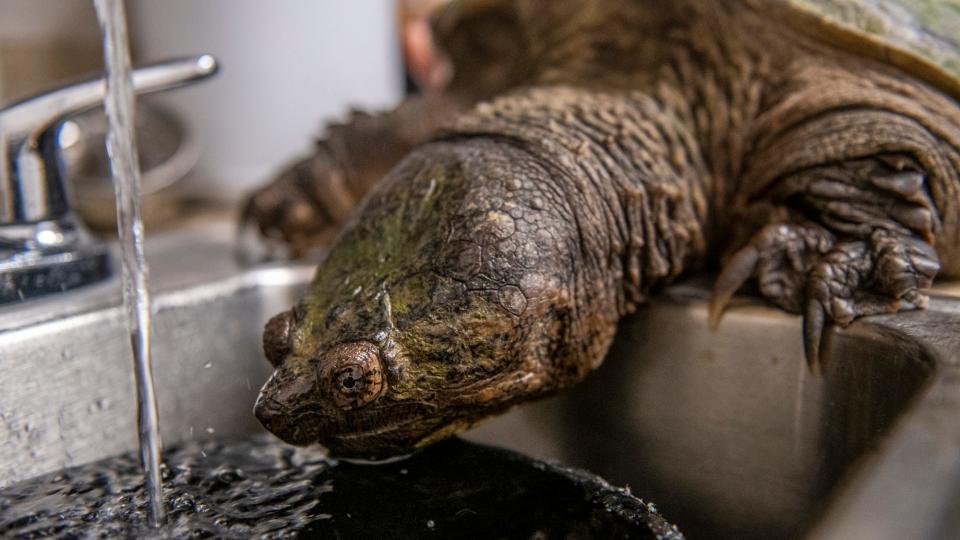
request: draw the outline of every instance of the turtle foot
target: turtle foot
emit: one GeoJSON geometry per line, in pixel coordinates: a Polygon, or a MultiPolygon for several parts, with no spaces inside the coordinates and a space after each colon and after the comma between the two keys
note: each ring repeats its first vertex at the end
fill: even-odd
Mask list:
{"type": "Polygon", "coordinates": [[[817,372],[821,368],[820,348],[825,323],[833,322],[844,328],[859,317],[927,307],[927,297],[922,291],[929,288],[939,268],[939,261],[933,246],[913,235],[876,229],[864,240],[837,240],[832,233],[819,225],[787,223],[767,226],[731,258],[716,281],[710,307],[710,323],[716,327],[730,298],[748,279],[755,278],[763,297],[787,311],[804,314],[803,335],[806,358],[812,371],[817,372]]]}

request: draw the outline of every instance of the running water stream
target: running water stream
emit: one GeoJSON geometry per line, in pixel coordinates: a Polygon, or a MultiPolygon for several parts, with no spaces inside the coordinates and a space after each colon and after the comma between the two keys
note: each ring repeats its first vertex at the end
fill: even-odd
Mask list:
{"type": "Polygon", "coordinates": [[[164,518],[160,464],[161,442],[159,432],[159,419],[152,375],[150,338],[151,334],[151,318],[150,299],[147,285],[148,271],[143,252],[143,227],[140,210],[141,177],[134,132],[134,97],[123,0],[94,0],[103,40],[106,75],[106,89],[105,106],[109,125],[107,143],[117,202],[118,228],[122,259],[123,301],[127,311],[137,392],[138,419],[140,455],[148,498],[148,520],[155,527],[160,525],[164,518]]]}

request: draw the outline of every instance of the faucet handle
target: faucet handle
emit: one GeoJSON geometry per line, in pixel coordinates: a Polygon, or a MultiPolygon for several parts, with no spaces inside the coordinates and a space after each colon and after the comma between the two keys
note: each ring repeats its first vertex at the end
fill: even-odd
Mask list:
{"type": "MultiPolygon", "coordinates": [[[[105,97],[105,84],[101,78],[58,89],[17,102],[0,110],[0,226],[11,224],[30,223],[59,217],[69,210],[65,194],[65,188],[58,158],[59,154],[54,131],[64,117],[100,105],[105,97]]],[[[196,57],[165,62],[134,70],[132,75],[134,91],[138,94],[147,93],[175,87],[211,76],[217,71],[217,61],[211,55],[201,55],[196,57]]]]}
{"type": "MultiPolygon", "coordinates": [[[[0,110],[0,304],[15,302],[92,283],[108,277],[111,273],[109,251],[105,244],[92,238],[70,210],[58,142],[58,129],[64,117],[98,105],[104,100],[105,88],[104,80],[94,80],[59,89],[18,102],[0,110]]],[[[134,70],[132,76],[134,89],[138,94],[166,89],[208,77],[216,72],[217,64],[212,56],[203,55],[193,58],[168,62],[134,70]]]]}

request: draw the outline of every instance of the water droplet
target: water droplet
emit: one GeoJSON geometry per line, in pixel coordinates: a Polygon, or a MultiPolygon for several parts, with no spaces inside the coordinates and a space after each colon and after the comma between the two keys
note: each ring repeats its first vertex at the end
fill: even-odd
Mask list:
{"type": "Polygon", "coordinates": [[[109,400],[105,398],[101,398],[96,401],[96,405],[99,411],[100,410],[104,410],[108,408],[110,404],[109,400]]]}
{"type": "Polygon", "coordinates": [[[426,523],[427,527],[432,529],[433,528],[435,527],[435,522],[432,520],[428,520],[426,523]]]}

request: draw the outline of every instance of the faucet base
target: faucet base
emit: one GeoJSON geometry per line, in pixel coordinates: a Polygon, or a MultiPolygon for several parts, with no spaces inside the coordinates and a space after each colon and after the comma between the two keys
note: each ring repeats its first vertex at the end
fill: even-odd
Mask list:
{"type": "Polygon", "coordinates": [[[112,274],[109,250],[106,244],[92,239],[70,214],[59,219],[27,225],[0,227],[0,304],[16,302],[52,293],[60,292],[103,280],[112,274]]]}
{"type": "Polygon", "coordinates": [[[103,280],[111,275],[110,256],[105,246],[93,246],[97,248],[86,253],[80,252],[61,253],[44,255],[28,260],[9,260],[0,261],[0,304],[16,302],[52,293],[64,291],[103,280]]]}

